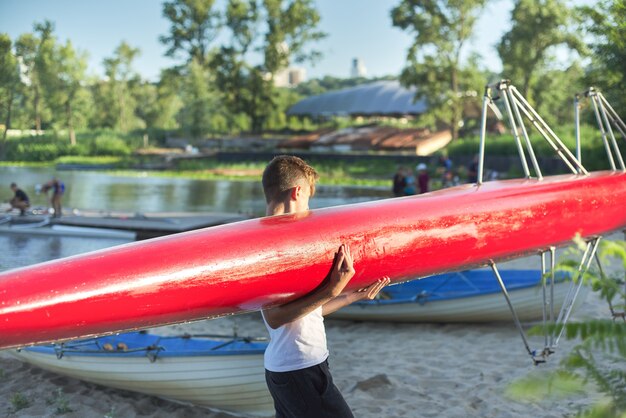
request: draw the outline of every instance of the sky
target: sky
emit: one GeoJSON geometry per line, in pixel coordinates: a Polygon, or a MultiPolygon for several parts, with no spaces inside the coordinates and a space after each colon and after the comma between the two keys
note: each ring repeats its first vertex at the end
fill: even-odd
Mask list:
{"type": "MultiPolygon", "coordinates": [[[[33,31],[33,24],[48,19],[54,23],[57,39],[64,44],[69,39],[77,50],[88,52],[90,74],[103,75],[102,59],[112,56],[116,47],[123,41],[140,50],[142,54],[134,61],[134,68],[147,80],[157,80],[161,69],[176,65],[179,61],[163,56],[167,47],[159,42],[159,36],[168,34],[169,23],[162,15],[162,0],[0,0],[0,33],[8,33],[13,41],[21,34],[33,31]]],[[[338,77],[349,77],[352,60],[358,57],[365,64],[368,77],[398,75],[406,62],[406,53],[412,41],[410,34],[392,26],[389,12],[401,0],[314,0],[321,16],[320,29],[329,35],[314,46],[323,53],[323,58],[313,66],[304,64],[308,79],[317,78],[327,75],[338,77]]],[[[464,52],[476,51],[482,54],[484,67],[496,72],[501,70],[501,64],[494,46],[509,27],[509,19],[514,0],[491,0],[476,27],[475,35],[464,52]]]]}

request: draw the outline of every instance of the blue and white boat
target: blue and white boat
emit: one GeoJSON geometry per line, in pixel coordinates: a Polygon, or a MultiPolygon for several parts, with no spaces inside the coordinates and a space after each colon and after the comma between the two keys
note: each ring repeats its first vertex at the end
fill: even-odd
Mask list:
{"type": "Polygon", "coordinates": [[[14,356],[33,365],[55,373],[102,385],[156,396],[170,400],[202,406],[235,414],[250,416],[270,416],[274,414],[273,402],[265,383],[263,356],[267,343],[249,338],[233,337],[219,338],[213,335],[201,336],[160,336],[138,331],[122,334],[49,345],[36,346],[10,351],[14,356]]]}
{"type": "MultiPolygon", "coordinates": [[[[331,315],[335,319],[408,322],[487,322],[512,321],[512,314],[496,278],[491,270],[481,269],[448,273],[388,286],[381,292],[380,297],[374,300],[360,301],[343,308],[331,315]]],[[[532,321],[541,320],[543,316],[543,291],[540,270],[505,270],[500,272],[516,312],[521,321],[532,321]]],[[[557,316],[573,284],[568,275],[558,271],[553,290],[555,311],[557,316]]],[[[585,299],[588,289],[583,285],[573,305],[573,309],[577,308],[585,299]]],[[[550,283],[546,287],[547,300],[550,301],[550,283]]]]}

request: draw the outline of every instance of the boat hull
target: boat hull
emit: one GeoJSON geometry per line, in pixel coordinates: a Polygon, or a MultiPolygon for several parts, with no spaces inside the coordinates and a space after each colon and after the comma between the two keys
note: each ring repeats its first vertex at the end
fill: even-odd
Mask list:
{"type": "MultiPolygon", "coordinates": [[[[235,354],[220,354],[207,349],[205,353],[196,353],[189,355],[168,351],[168,355],[158,355],[152,360],[142,352],[136,355],[112,352],[86,353],[67,352],[58,358],[57,353],[53,347],[33,347],[35,348],[9,352],[21,360],[51,372],[97,384],[159,397],[179,402],[187,403],[240,414],[263,416],[272,416],[274,412],[274,404],[266,385],[263,364],[263,350],[252,350],[248,355],[244,352],[235,354]]],[[[123,340],[123,334],[116,339],[123,340]]]]}
{"type": "Polygon", "coordinates": [[[355,260],[356,274],[347,287],[347,292],[362,287],[387,274],[394,282],[480,266],[492,260],[503,260],[533,253],[548,246],[565,244],[578,234],[585,237],[606,233],[626,226],[626,173],[600,172],[585,176],[555,176],[541,180],[513,180],[461,186],[424,195],[378,201],[245,221],[129,244],[7,272],[0,275],[0,348],[4,348],[155,326],[260,309],[287,302],[306,294],[320,285],[330,270],[334,254],[341,243],[349,244],[355,260]]]}
{"type": "MultiPolygon", "coordinates": [[[[349,305],[332,314],[330,318],[363,321],[413,322],[462,323],[497,322],[511,322],[513,318],[509,307],[501,291],[492,293],[463,297],[432,300],[417,297],[411,301],[394,302],[393,300],[384,300],[349,305]]],[[[535,321],[543,319],[543,291],[538,281],[534,285],[508,289],[508,293],[517,315],[521,321],[535,321]]],[[[554,284],[553,290],[555,311],[557,315],[563,304],[572,285],[572,281],[561,281],[554,284]]],[[[584,301],[588,292],[588,286],[582,286],[573,304],[573,310],[577,309],[584,301]]],[[[547,287],[548,299],[551,288],[547,287]]],[[[504,279],[506,272],[501,272],[504,279]]]]}

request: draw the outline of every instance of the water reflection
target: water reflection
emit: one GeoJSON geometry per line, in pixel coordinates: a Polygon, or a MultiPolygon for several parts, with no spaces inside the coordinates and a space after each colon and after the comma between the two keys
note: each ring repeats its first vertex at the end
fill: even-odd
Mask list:
{"type": "Polygon", "coordinates": [[[128,242],[127,240],[113,239],[89,239],[81,237],[37,236],[5,234],[0,233],[0,248],[4,249],[0,253],[0,271],[27,266],[55,259],[62,258],[123,244],[128,242]]]}
{"type": "MultiPolygon", "coordinates": [[[[33,206],[48,206],[45,195],[35,194],[35,185],[40,184],[55,176],[64,181],[66,189],[63,205],[66,211],[74,208],[91,210],[137,212],[228,212],[245,213],[255,216],[264,216],[265,202],[260,181],[197,180],[174,178],[139,176],[131,177],[114,176],[104,172],[57,171],[51,168],[9,167],[0,167],[0,201],[6,201],[13,196],[8,186],[14,180],[30,196],[33,206]]],[[[5,270],[121,244],[126,241],[99,238],[91,239],[72,237],[33,237],[25,235],[5,235],[0,232],[0,245],[5,251],[0,252],[0,269],[5,270]]],[[[389,191],[385,189],[331,186],[322,186],[317,187],[316,196],[310,202],[312,209],[374,200],[389,197],[389,191]]]]}

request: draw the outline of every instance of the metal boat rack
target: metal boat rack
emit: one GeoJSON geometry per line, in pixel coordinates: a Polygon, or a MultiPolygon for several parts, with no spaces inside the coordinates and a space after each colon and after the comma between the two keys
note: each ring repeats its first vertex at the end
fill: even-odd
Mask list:
{"type": "MultiPolygon", "coordinates": [[[[600,92],[594,88],[575,95],[576,141],[576,154],[575,156],[508,79],[486,86],[482,105],[481,130],[477,182],[479,187],[483,182],[487,114],[490,109],[499,120],[503,119],[502,113],[494,102],[499,99],[503,100],[505,110],[518,151],[525,178],[531,179],[531,165],[537,180],[541,181],[543,176],[530,140],[524,118],[537,130],[567,167],[576,175],[590,175],[582,163],[580,139],[580,119],[581,99],[587,98],[591,100],[610,166],[612,171],[626,170],[612,126],[620,133],[626,142],[626,125],[600,92]]],[[[538,251],[541,258],[543,311],[544,347],[539,350],[531,349],[526,335],[495,262],[489,262],[495,277],[498,281],[526,350],[535,365],[546,362],[549,355],[553,354],[564,332],[583,282],[583,277],[590,267],[591,262],[595,259],[601,272],[602,268],[597,252],[601,236],[587,238],[584,253],[560,311],[556,316],[554,301],[554,290],[556,247],[551,247],[538,251]],[[550,269],[546,267],[546,254],[550,255],[550,269]]],[[[609,305],[614,319],[620,317],[626,321],[626,314],[622,312],[615,312],[612,305],[609,305]]]]}

